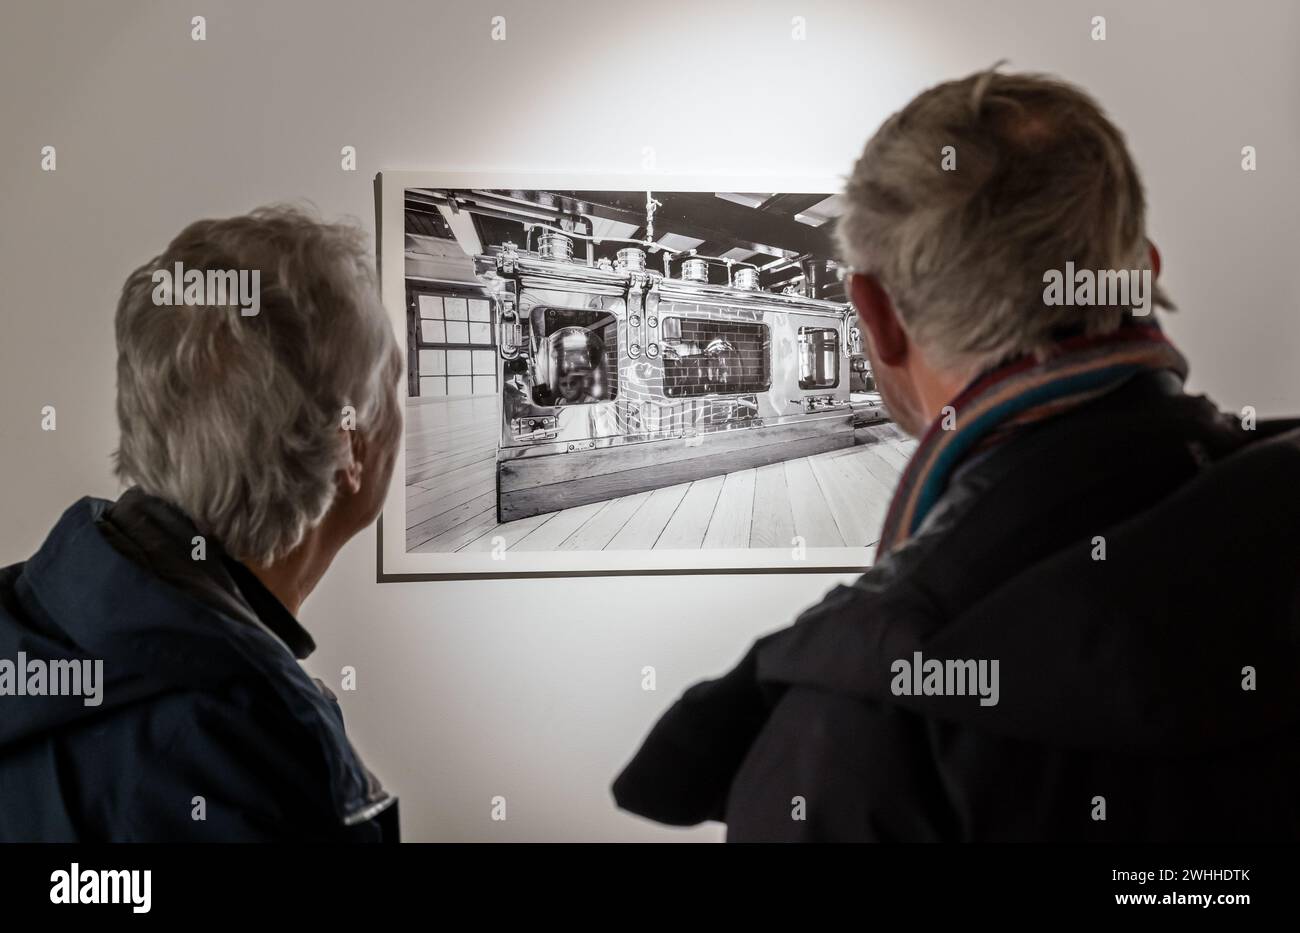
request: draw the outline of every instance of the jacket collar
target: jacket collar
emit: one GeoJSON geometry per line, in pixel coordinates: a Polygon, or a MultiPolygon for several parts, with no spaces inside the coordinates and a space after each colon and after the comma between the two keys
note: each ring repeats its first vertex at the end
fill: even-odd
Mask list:
{"type": "Polygon", "coordinates": [[[101,513],[96,523],[115,549],[152,570],[159,577],[206,604],[259,627],[277,639],[300,661],[314,652],[315,642],[301,624],[246,566],[229,555],[213,536],[204,536],[205,559],[195,559],[196,538],[201,534],[185,514],[164,500],[132,487],[101,513]]]}

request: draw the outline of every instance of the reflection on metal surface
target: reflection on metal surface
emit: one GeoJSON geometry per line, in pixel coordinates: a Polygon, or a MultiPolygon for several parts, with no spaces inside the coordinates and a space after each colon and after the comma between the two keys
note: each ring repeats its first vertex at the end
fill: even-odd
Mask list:
{"type": "Polygon", "coordinates": [[[690,258],[682,261],[680,274],[683,281],[687,281],[707,283],[708,279],[708,265],[706,260],[702,258],[690,258]]]}
{"type": "Polygon", "coordinates": [[[573,244],[571,238],[562,234],[554,233],[545,233],[540,238],[538,254],[543,258],[559,261],[568,261],[572,259],[573,253],[573,244]]]}
{"type": "Polygon", "coordinates": [[[802,401],[810,395],[833,398],[847,404],[849,387],[840,358],[847,350],[851,313],[844,303],[669,278],[636,267],[640,249],[621,250],[615,270],[552,259],[514,249],[477,257],[498,308],[516,309],[519,331],[517,358],[503,360],[501,457],[537,456],[556,451],[548,430],[534,433],[515,430],[519,419],[553,418],[560,439],[584,436],[595,438],[597,448],[686,437],[704,433],[783,424],[823,414],[802,401]],[[815,335],[801,347],[801,331],[815,335]],[[564,401],[566,391],[583,402],[564,401]],[[811,373],[818,385],[804,387],[811,373]],[[600,413],[591,418],[579,410],[600,413]]]}
{"type": "Polygon", "coordinates": [[[840,358],[838,333],[836,329],[802,327],[799,331],[798,341],[800,354],[799,387],[803,389],[818,389],[835,387],[839,382],[840,358]]]}
{"type": "Polygon", "coordinates": [[[534,398],[540,396],[555,406],[590,404],[606,399],[607,389],[604,372],[605,347],[600,337],[592,330],[578,326],[565,326],[549,335],[537,363],[537,380],[534,386],[534,398]]]}
{"type": "Polygon", "coordinates": [[[617,250],[615,266],[621,271],[644,271],[646,264],[646,255],[644,251],[633,247],[617,250]]]}
{"type": "Polygon", "coordinates": [[[888,419],[889,415],[880,393],[873,391],[865,391],[861,392],[854,390],[850,396],[850,403],[853,413],[853,421],[855,426],[860,426],[888,419]]]}
{"type": "Polygon", "coordinates": [[[673,398],[765,390],[769,381],[769,329],[765,324],[737,321],[728,322],[675,318],[664,319],[664,339],[665,347],[663,385],[665,395],[673,398]]]}
{"type": "MultiPolygon", "coordinates": [[[[471,257],[476,286],[492,301],[489,323],[476,329],[476,340],[497,351],[500,416],[496,471],[497,519],[502,522],[836,449],[854,443],[853,424],[880,414],[856,321],[839,287],[825,287],[834,264],[828,230],[809,230],[797,215],[817,199],[812,195],[709,196],[705,193],[605,192],[421,189],[407,195],[421,219],[414,232],[446,239],[443,223],[471,257]],[[474,228],[444,220],[460,213],[473,214],[474,228]]],[[[474,350],[475,375],[493,355],[474,350]]]]}
{"type": "Polygon", "coordinates": [[[565,259],[559,241],[547,241],[554,256],[513,248],[475,257],[501,319],[517,327],[502,342],[502,422],[498,455],[498,502],[501,521],[556,508],[560,488],[567,504],[611,497],[601,490],[648,488],[679,481],[680,474],[661,465],[689,463],[694,475],[728,471],[737,463],[762,462],[852,443],[848,353],[852,316],[847,304],[759,289],[757,273],[746,266],[729,276],[743,287],[708,283],[708,259],[688,256],[681,261],[681,279],[648,269],[641,249],[621,249],[613,266],[565,259]],[[590,475],[602,476],[585,492],[569,487],[587,483],[590,475]],[[599,464],[608,457],[620,458],[613,467],[599,464]]]}

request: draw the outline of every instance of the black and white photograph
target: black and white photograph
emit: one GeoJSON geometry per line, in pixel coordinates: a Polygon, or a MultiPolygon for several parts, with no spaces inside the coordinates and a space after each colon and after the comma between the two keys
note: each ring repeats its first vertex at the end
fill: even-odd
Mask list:
{"type": "MultiPolygon", "coordinates": [[[[151,913],[177,929],[205,920],[365,921],[453,902],[472,923],[563,899],[565,922],[607,925],[647,904],[694,915],[717,873],[675,884],[619,862],[621,843],[855,844],[853,896],[910,928],[1054,922],[1091,913],[1172,921],[1201,910],[1227,930],[1292,907],[1300,811],[1300,0],[654,0],[170,0],[5,0],[0,33],[0,389],[0,899],[17,918],[29,907],[92,921],[151,913]],[[541,867],[502,871],[502,846],[546,845],[541,867]]],[[[782,868],[787,883],[727,898],[728,914],[798,896],[802,878],[782,868]]]]}
{"type": "Polygon", "coordinates": [[[404,181],[402,252],[407,349],[404,526],[407,553],[463,556],[494,572],[546,568],[548,555],[562,553],[577,572],[602,570],[617,551],[626,570],[638,552],[657,552],[645,568],[708,568],[722,552],[736,567],[745,551],[762,552],[767,564],[854,566],[875,543],[889,497],[914,443],[893,425],[874,384],[856,317],[845,294],[833,231],[843,200],[836,193],[620,189],[414,186],[404,181]]]}

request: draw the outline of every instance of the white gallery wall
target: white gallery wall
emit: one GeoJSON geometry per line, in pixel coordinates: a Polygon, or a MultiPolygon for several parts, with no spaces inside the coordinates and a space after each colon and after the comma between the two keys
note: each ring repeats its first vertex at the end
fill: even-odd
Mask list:
{"type": "MultiPolygon", "coordinates": [[[[843,175],[878,122],[924,87],[1009,58],[1012,68],[1056,72],[1091,89],[1126,132],[1148,184],[1151,230],[1164,255],[1164,282],[1181,308],[1167,326],[1192,361],[1192,385],[1229,408],[1300,414],[1300,54],[1300,4],[1287,0],[1077,2],[804,0],[781,2],[455,0],[451,2],[80,2],[8,0],[0,30],[0,434],[0,564],[28,557],[63,508],[82,495],[116,496],[108,458],[115,444],[113,314],[122,279],[190,221],[288,199],[309,199],[329,218],[352,214],[373,231],[372,176],[389,169],[660,173],[669,189],[672,174],[843,175]],[[57,406],[57,431],[40,431],[41,406],[57,406]],[[340,148],[357,147],[357,172],[340,170],[340,148]],[[1241,171],[1241,148],[1257,147],[1258,171],[1241,171]],[[40,171],[41,148],[56,146],[57,171],[40,171]],[[206,16],[207,41],[192,42],[190,18],[206,16]],[[1107,17],[1105,42],[1089,38],[1096,15],[1107,17]],[[506,41],[492,41],[492,16],[505,16],[506,41]]],[[[783,625],[837,580],[830,576],[691,576],[376,585],[373,529],[348,546],[301,614],[320,647],[307,666],[337,689],[342,666],[357,668],[357,691],[340,693],[350,732],[370,767],[400,795],[405,838],[416,840],[713,840],[721,829],[664,830],[615,811],[607,786],[659,712],[689,683],[725,669],[756,635],[783,625]],[[490,799],[507,798],[507,820],[492,821],[490,799]],[[645,666],[657,670],[657,691],[641,689],[645,666]]]]}

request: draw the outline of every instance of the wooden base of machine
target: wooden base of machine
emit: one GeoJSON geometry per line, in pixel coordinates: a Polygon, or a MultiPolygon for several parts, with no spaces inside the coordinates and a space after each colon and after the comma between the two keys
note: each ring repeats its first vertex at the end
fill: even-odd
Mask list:
{"type": "Polygon", "coordinates": [[[711,433],[692,438],[655,441],[599,449],[503,460],[497,466],[498,521],[503,523],[550,512],[833,450],[854,445],[854,426],[851,414],[847,412],[813,420],[711,433]]]}

